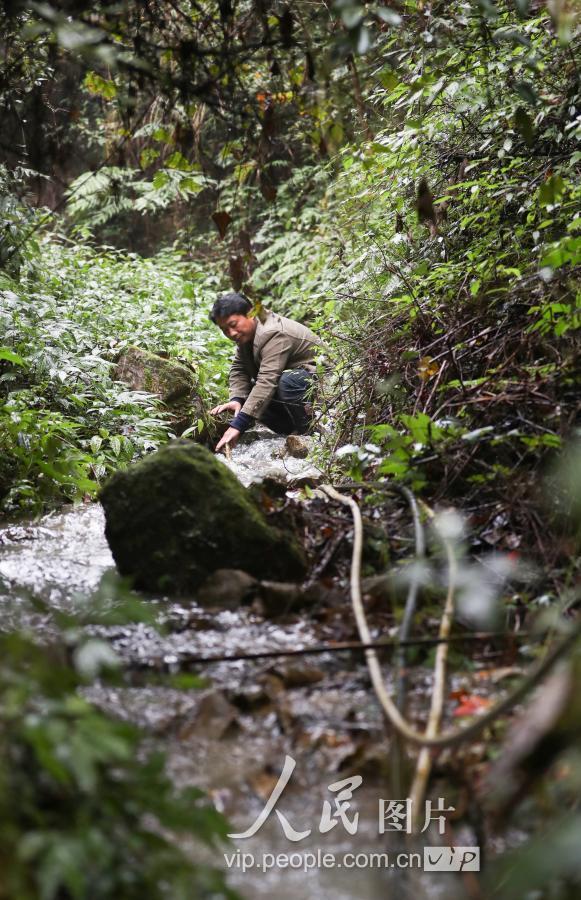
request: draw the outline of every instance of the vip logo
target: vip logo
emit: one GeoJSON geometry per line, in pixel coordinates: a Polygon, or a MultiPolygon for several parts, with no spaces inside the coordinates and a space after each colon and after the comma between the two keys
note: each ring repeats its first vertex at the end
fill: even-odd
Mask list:
{"type": "Polygon", "coordinates": [[[476,846],[458,846],[454,847],[443,846],[439,847],[424,847],[424,864],[423,868],[425,872],[432,871],[463,872],[480,870],[480,848],[476,846]]]}

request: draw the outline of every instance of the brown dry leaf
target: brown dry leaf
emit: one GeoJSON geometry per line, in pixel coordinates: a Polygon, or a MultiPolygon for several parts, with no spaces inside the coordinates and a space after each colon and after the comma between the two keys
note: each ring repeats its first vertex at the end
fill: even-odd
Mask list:
{"type": "Polygon", "coordinates": [[[218,229],[221,239],[223,240],[226,234],[228,227],[232,220],[230,215],[224,211],[217,211],[212,215],[212,219],[216,225],[218,229]]]}
{"type": "Polygon", "coordinates": [[[430,356],[426,356],[419,359],[418,370],[418,375],[422,381],[426,382],[439,372],[439,365],[430,356]]]}
{"type": "Polygon", "coordinates": [[[338,734],[337,732],[325,730],[320,736],[320,743],[328,747],[333,748],[339,747],[352,746],[352,741],[350,735],[338,734]]]}
{"type": "Polygon", "coordinates": [[[416,202],[416,206],[418,214],[418,220],[421,222],[431,222],[434,226],[436,223],[436,214],[433,202],[434,199],[426,179],[422,178],[418,185],[416,202]]]}

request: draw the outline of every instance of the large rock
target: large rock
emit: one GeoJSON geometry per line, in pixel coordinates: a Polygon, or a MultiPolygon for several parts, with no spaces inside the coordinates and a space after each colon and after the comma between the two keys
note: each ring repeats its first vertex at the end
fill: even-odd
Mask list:
{"type": "Polygon", "coordinates": [[[194,371],[183,364],[137,347],[128,347],[120,356],[113,374],[113,378],[126,384],[131,390],[144,391],[157,395],[171,414],[173,427],[179,435],[199,418],[203,416],[203,405],[197,391],[197,381],[194,371]]]}
{"type": "Polygon", "coordinates": [[[132,577],[136,586],[146,590],[183,593],[194,590],[214,571],[225,568],[242,570],[260,578],[289,579],[302,577],[305,569],[302,551],[291,537],[270,526],[249,493],[224,464],[205,448],[186,440],[175,440],[126,470],[115,473],[104,485],[100,497],[106,516],[106,536],[121,574],[132,577]]]}

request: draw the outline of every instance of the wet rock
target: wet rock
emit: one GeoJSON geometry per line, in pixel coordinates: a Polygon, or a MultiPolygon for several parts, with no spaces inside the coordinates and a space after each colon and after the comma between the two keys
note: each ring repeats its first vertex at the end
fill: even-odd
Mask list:
{"type": "Polygon", "coordinates": [[[228,694],[228,699],[236,708],[245,713],[252,712],[262,709],[267,706],[271,706],[271,697],[263,684],[253,684],[228,694]]]}
{"type": "MultiPolygon", "coordinates": [[[[271,432],[262,426],[257,425],[253,428],[251,428],[244,432],[240,435],[239,444],[241,446],[250,445],[268,438],[271,437],[271,432]]],[[[231,415],[228,416],[228,421],[231,421],[231,415]]]]}
{"type": "Polygon", "coordinates": [[[280,675],[286,688],[295,688],[309,686],[324,680],[325,674],[322,670],[307,664],[298,664],[296,665],[289,665],[275,669],[275,673],[280,675]]]}
{"type": "Polygon", "coordinates": [[[309,453],[309,444],[303,439],[296,435],[290,435],[286,438],[285,445],[287,453],[291,456],[298,459],[304,459],[308,457],[309,453]]]}
{"type": "Polygon", "coordinates": [[[288,579],[301,577],[306,569],[302,551],[292,537],[267,524],[266,519],[247,491],[225,465],[206,448],[186,440],[176,440],[127,469],[116,473],[105,483],[100,496],[106,519],[105,534],[120,573],[132,577],[136,586],[145,590],[183,593],[195,590],[215,571],[223,568],[241,569],[256,577],[288,579]]]}
{"type": "Polygon", "coordinates": [[[250,495],[267,514],[276,509],[276,505],[277,501],[284,501],[286,494],[286,484],[271,476],[267,476],[261,481],[249,485],[248,490],[250,495]]]}
{"type": "Polygon", "coordinates": [[[132,390],[146,391],[158,395],[163,404],[167,406],[172,415],[172,424],[177,433],[181,433],[203,415],[203,405],[197,393],[197,381],[194,371],[183,364],[137,347],[130,347],[121,354],[113,374],[113,378],[124,383],[132,390]]]}
{"type": "Polygon", "coordinates": [[[331,596],[331,592],[321,584],[317,583],[305,588],[300,584],[284,582],[279,582],[264,580],[258,587],[258,595],[261,612],[266,616],[273,617],[284,615],[328,601],[331,596]]]}
{"type": "MultiPolygon", "coordinates": [[[[299,490],[305,487],[309,487],[314,488],[323,481],[324,473],[311,467],[307,472],[294,476],[289,477],[288,482],[288,487],[292,490],[299,490]]],[[[322,493],[321,496],[325,496],[322,493]]]]}
{"type": "Polygon", "coordinates": [[[289,612],[294,611],[304,605],[303,592],[300,584],[262,581],[260,585],[259,598],[261,611],[264,615],[269,616],[284,615],[289,612]]]}
{"type": "Polygon", "coordinates": [[[246,601],[250,600],[256,589],[257,580],[244,571],[235,569],[219,569],[207,578],[196,594],[196,599],[199,604],[206,607],[218,607],[224,609],[236,609],[246,601]]]}
{"type": "Polygon", "coordinates": [[[238,713],[234,706],[231,705],[222,691],[213,691],[203,696],[194,715],[190,717],[180,728],[178,734],[179,739],[186,740],[193,736],[201,734],[210,739],[220,739],[233,724],[237,721],[238,713]]]}

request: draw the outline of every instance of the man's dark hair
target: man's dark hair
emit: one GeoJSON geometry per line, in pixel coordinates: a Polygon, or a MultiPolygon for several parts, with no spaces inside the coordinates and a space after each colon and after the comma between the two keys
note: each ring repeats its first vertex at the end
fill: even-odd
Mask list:
{"type": "Polygon", "coordinates": [[[210,318],[215,324],[220,319],[226,318],[231,315],[239,314],[246,315],[252,308],[252,304],[241,293],[234,292],[221,295],[214,304],[210,313],[210,318]]]}

